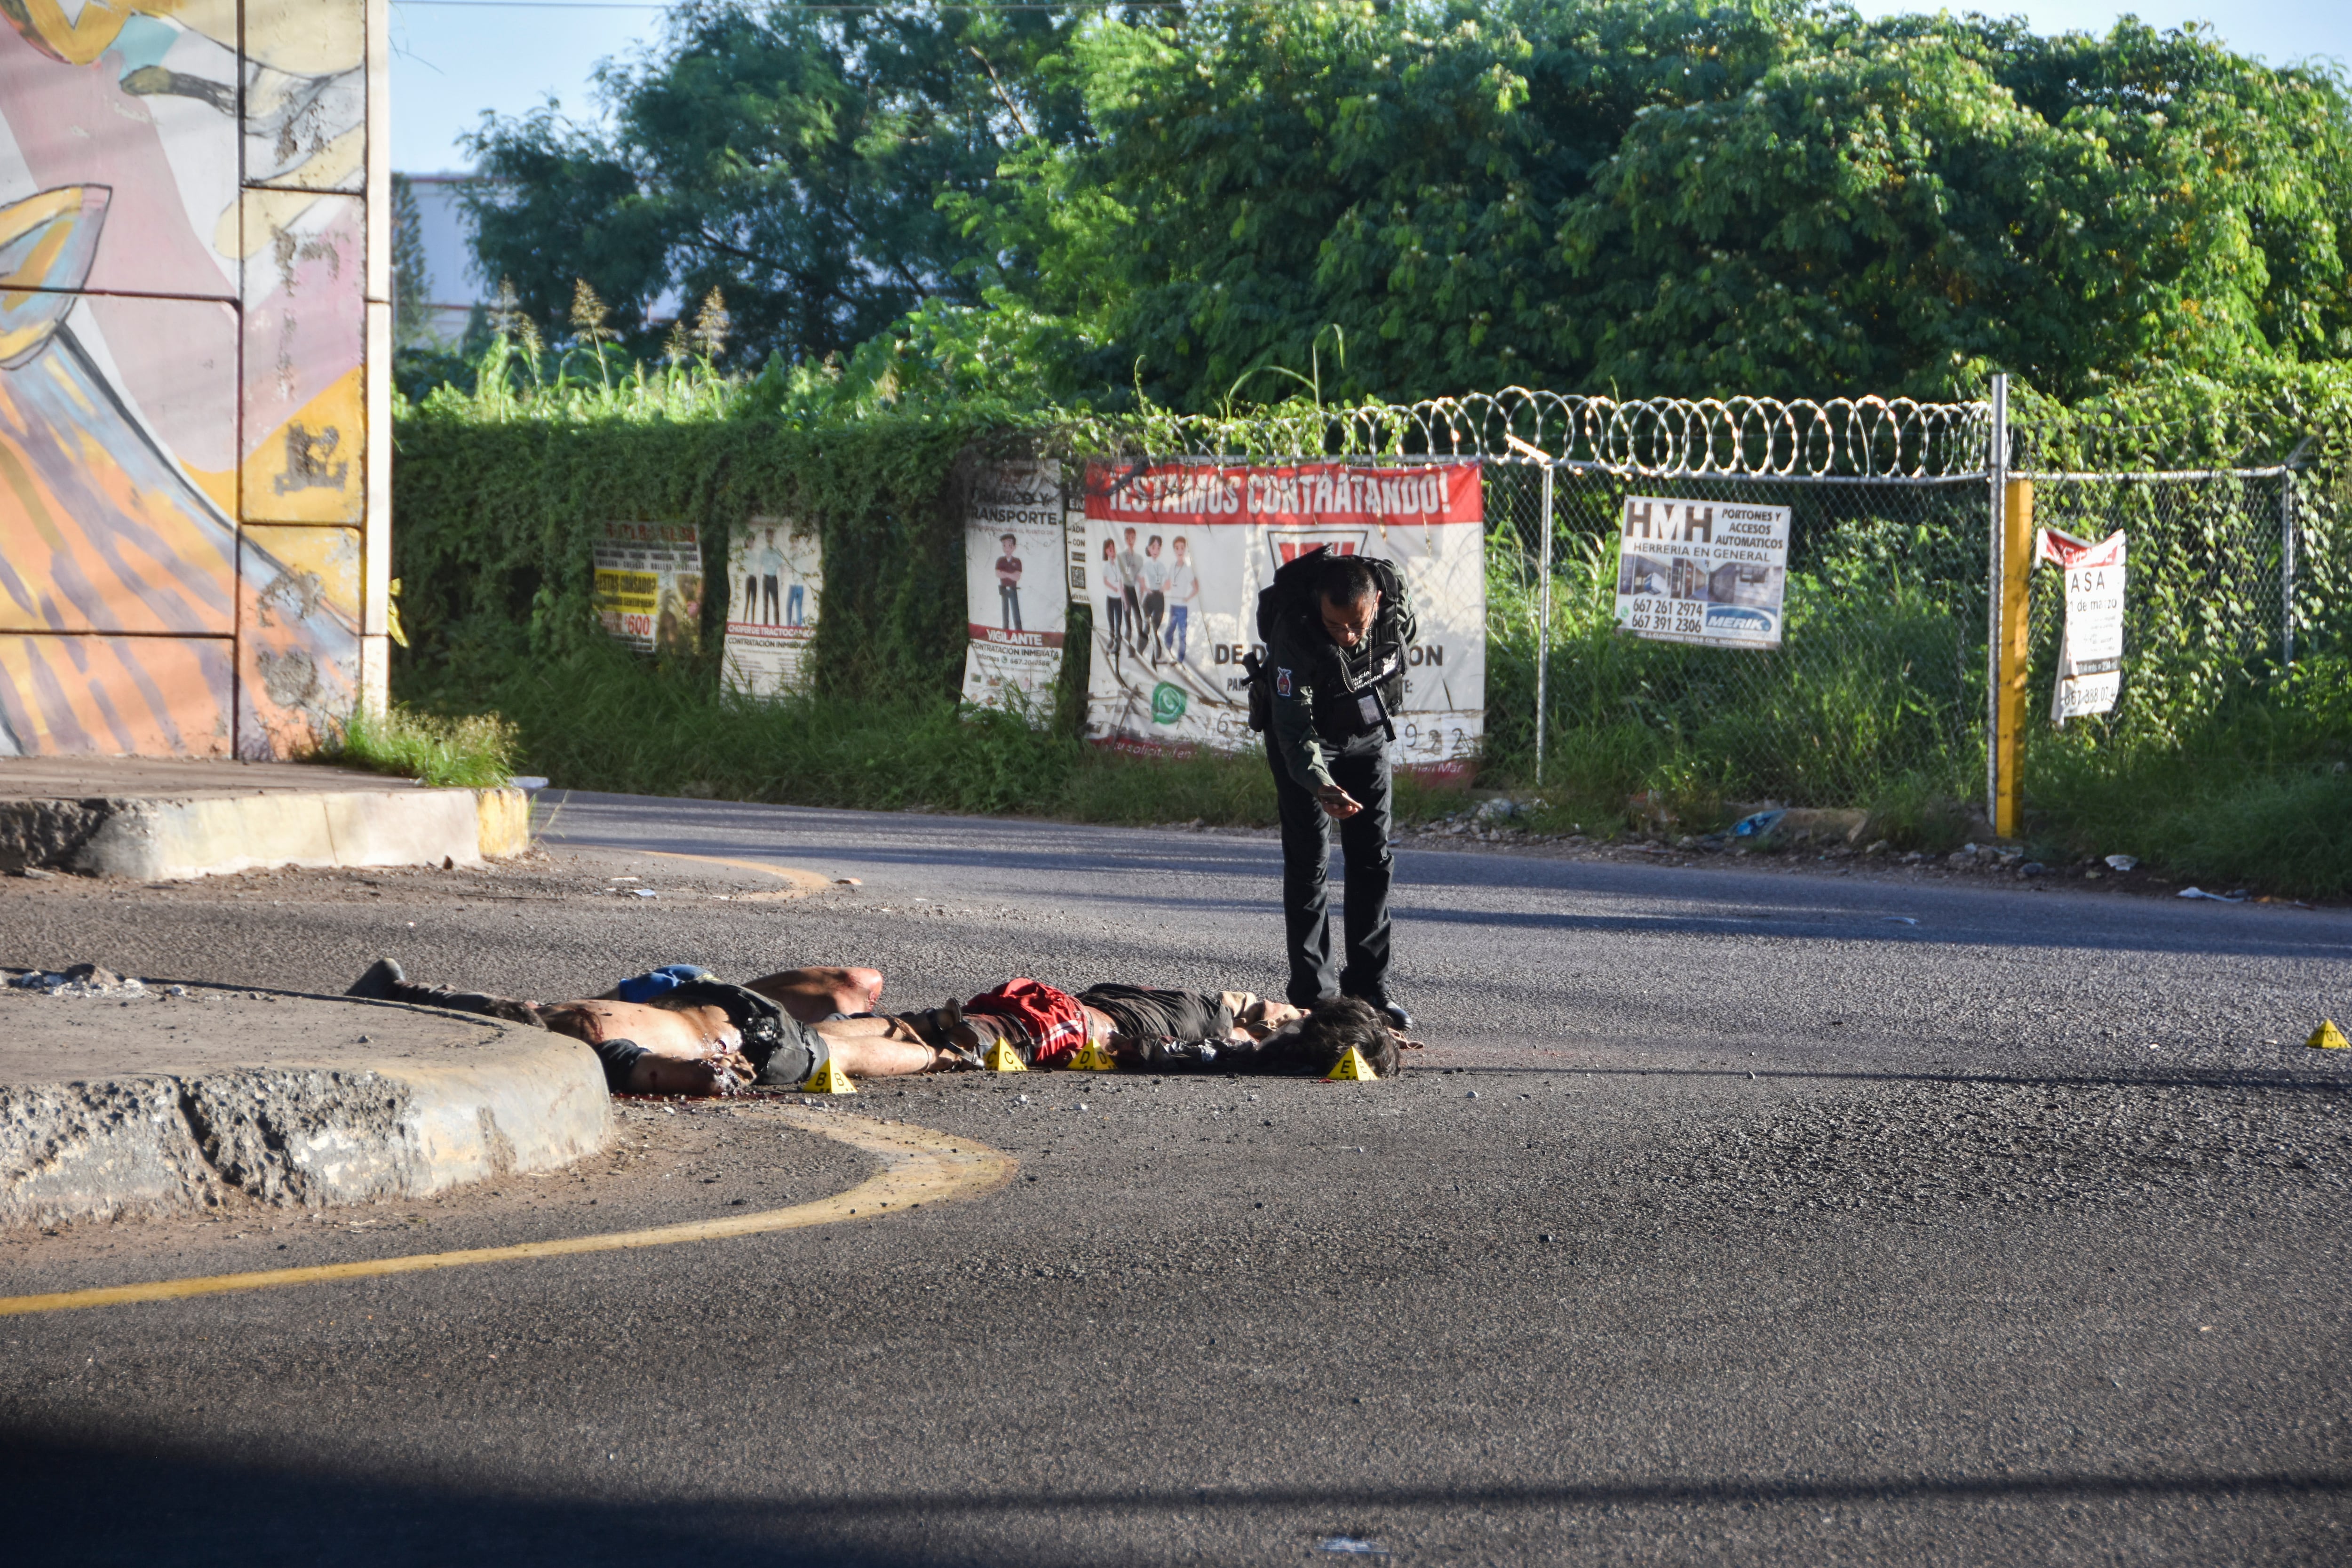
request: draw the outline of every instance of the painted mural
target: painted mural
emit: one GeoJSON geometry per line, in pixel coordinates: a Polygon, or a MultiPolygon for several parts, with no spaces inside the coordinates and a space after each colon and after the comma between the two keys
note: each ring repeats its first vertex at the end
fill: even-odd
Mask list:
{"type": "Polygon", "coordinates": [[[351,710],[360,688],[367,488],[366,0],[0,0],[0,755],[74,752],[271,757],[299,754],[351,710]]]}

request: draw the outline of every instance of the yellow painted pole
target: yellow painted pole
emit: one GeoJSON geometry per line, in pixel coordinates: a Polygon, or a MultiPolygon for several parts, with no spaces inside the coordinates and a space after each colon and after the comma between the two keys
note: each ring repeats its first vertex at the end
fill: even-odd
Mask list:
{"type": "Polygon", "coordinates": [[[2000,563],[1993,826],[1997,837],[2014,839],[2021,831],[2021,747],[2026,719],[2029,643],[2028,589],[2032,560],[2032,484],[2031,479],[2011,478],[2005,483],[2003,513],[2004,528],[2000,563]]]}

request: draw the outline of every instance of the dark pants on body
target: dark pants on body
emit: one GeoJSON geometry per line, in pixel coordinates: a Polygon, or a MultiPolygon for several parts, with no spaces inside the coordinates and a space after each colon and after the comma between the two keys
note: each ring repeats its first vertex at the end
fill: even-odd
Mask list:
{"type": "Polygon", "coordinates": [[[1345,862],[1344,969],[1334,969],[1328,920],[1328,869],[1333,821],[1308,787],[1294,780],[1278,756],[1269,756],[1276,789],[1284,862],[1284,901],[1289,963],[1287,1000],[1302,1007],[1336,993],[1360,997],[1377,1007],[1384,1005],[1391,941],[1388,900],[1393,865],[1388,844],[1392,822],[1391,775],[1385,736],[1377,731],[1349,742],[1327,762],[1336,783],[1365,809],[1336,824],[1345,862]]]}

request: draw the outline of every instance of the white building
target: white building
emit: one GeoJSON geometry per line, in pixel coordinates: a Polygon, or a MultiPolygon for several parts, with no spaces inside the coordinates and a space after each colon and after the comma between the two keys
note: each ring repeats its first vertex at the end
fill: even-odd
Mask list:
{"type": "Polygon", "coordinates": [[[473,225],[461,202],[462,190],[475,180],[472,174],[394,174],[395,183],[404,182],[415,204],[417,237],[423,258],[422,297],[425,302],[422,321],[411,338],[407,321],[399,323],[405,341],[454,348],[462,340],[474,309],[494,305],[498,280],[481,278],[472,249],[473,225]]]}

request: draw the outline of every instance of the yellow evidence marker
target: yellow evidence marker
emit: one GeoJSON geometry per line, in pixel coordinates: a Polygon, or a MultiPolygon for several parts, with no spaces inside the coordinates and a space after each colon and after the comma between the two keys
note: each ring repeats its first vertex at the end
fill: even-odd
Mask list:
{"type": "Polygon", "coordinates": [[[2324,1020],[2305,1043],[2309,1047],[2322,1049],[2352,1049],[2352,1040],[2331,1020],[2324,1020]]]}
{"type": "Polygon", "coordinates": [[[833,1058],[829,1055],[801,1086],[802,1092],[814,1094],[845,1095],[857,1093],[854,1084],[842,1071],[833,1058]]]}
{"type": "Polygon", "coordinates": [[[982,1061],[987,1070],[997,1073],[1026,1072],[1030,1069],[1005,1040],[999,1038],[982,1061]]]}
{"type": "Polygon", "coordinates": [[[1325,1077],[1325,1081],[1378,1081],[1378,1075],[1357,1047],[1351,1047],[1325,1077]]]}
{"type": "Polygon", "coordinates": [[[1118,1065],[1114,1058],[1097,1043],[1090,1039],[1073,1058],[1068,1064],[1069,1070],[1096,1071],[1116,1071],[1118,1065]]]}

